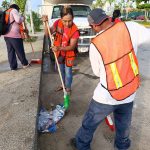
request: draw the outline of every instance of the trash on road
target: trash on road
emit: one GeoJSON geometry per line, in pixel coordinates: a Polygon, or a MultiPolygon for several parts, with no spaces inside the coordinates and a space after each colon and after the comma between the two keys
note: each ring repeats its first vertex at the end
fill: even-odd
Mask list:
{"type": "Polygon", "coordinates": [[[44,133],[48,132],[52,133],[56,132],[57,128],[56,123],[58,123],[63,117],[65,113],[65,109],[64,105],[60,104],[58,106],[57,104],[55,109],[50,111],[51,112],[47,111],[43,106],[40,110],[38,121],[38,131],[44,133]]]}

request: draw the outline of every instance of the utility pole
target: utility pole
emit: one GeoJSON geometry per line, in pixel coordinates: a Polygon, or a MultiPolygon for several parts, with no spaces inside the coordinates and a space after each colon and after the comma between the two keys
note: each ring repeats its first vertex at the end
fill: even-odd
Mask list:
{"type": "Polygon", "coordinates": [[[34,31],[34,27],[32,15],[32,11],[31,0],[28,0],[28,6],[30,17],[31,30],[32,34],[36,33],[34,31]]]}

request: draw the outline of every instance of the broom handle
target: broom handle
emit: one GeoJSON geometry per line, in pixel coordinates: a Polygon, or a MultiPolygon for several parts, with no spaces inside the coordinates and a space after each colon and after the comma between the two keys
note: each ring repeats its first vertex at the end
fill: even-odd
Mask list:
{"type": "MultiPolygon", "coordinates": [[[[35,53],[33,47],[33,46],[30,40],[31,40],[30,36],[28,35],[26,35],[29,40],[30,45],[33,53],[33,57],[35,58],[35,53]]],[[[26,29],[25,22],[22,22],[23,28],[24,29],[26,29]]],[[[26,34],[27,34],[27,33],[26,32],[26,34]]]]}
{"type": "MultiPolygon", "coordinates": [[[[63,89],[64,94],[66,94],[66,92],[64,84],[61,73],[58,61],[55,51],[54,54],[56,62],[58,69],[59,74],[61,81],[63,89]]],[[[46,23],[45,21],[48,32],[51,42],[52,47],[53,45],[52,34],[51,34],[47,20],[46,23]]]]}
{"type": "MultiPolygon", "coordinates": [[[[35,54],[32,43],[30,42],[32,41],[29,41],[33,54],[34,59],[35,58],[35,54]]],[[[30,39],[30,38],[29,37],[29,39],[30,39]]]]}

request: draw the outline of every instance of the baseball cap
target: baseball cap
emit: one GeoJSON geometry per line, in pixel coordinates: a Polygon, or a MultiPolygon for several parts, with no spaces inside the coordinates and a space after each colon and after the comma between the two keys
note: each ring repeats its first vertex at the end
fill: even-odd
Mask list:
{"type": "Polygon", "coordinates": [[[94,25],[92,24],[98,25],[102,23],[105,19],[109,18],[110,17],[106,15],[105,11],[100,8],[95,8],[97,9],[93,9],[89,14],[88,17],[88,21],[90,25],[94,25]]]}

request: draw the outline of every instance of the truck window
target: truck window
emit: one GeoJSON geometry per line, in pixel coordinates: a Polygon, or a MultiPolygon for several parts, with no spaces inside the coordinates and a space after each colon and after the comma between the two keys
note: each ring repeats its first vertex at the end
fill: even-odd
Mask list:
{"type": "Polygon", "coordinates": [[[53,9],[52,15],[52,19],[59,18],[60,18],[60,11],[62,7],[63,6],[54,6],[53,9]]]}
{"type": "MultiPolygon", "coordinates": [[[[87,17],[87,16],[91,10],[89,7],[90,6],[86,6],[82,5],[84,6],[80,5],[71,5],[74,15],[74,17],[87,17]]],[[[52,19],[59,18],[60,18],[60,11],[62,7],[61,5],[57,6],[54,6],[53,9],[52,15],[52,19]]]]}
{"type": "Polygon", "coordinates": [[[87,16],[91,10],[90,9],[88,6],[71,6],[73,10],[74,16],[75,17],[87,17],[87,16]]]}

